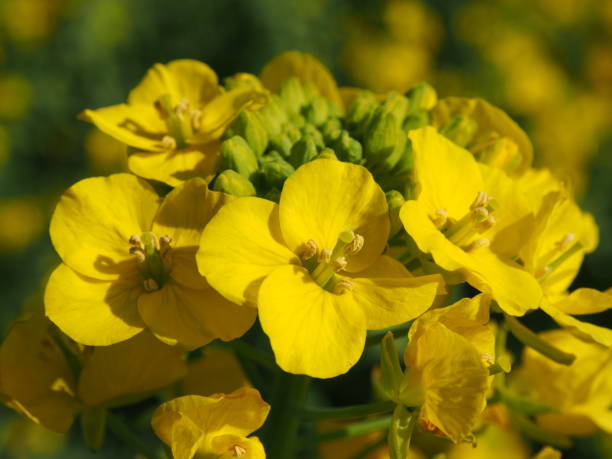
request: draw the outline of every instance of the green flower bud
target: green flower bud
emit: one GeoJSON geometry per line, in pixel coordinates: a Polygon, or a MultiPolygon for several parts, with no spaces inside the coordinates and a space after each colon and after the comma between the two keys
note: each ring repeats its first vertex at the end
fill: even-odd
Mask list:
{"type": "Polygon", "coordinates": [[[498,139],[478,153],[478,161],[503,170],[510,174],[516,170],[523,161],[523,157],[519,151],[518,146],[513,140],[507,137],[503,137],[498,139]]]}
{"type": "Polygon", "coordinates": [[[390,190],[385,194],[389,210],[390,226],[389,238],[395,236],[403,227],[402,223],[399,216],[400,210],[405,201],[404,197],[402,195],[399,191],[395,190],[390,190]]]}
{"type": "Polygon", "coordinates": [[[302,109],[306,121],[315,125],[318,126],[322,125],[328,118],[329,112],[329,106],[326,99],[319,97],[314,99],[307,105],[302,109]]]}
{"type": "Polygon", "coordinates": [[[394,337],[392,332],[387,332],[381,342],[380,351],[381,385],[382,390],[385,396],[391,400],[397,402],[399,397],[399,391],[404,375],[402,371],[397,351],[395,344],[394,337]]]}
{"type": "Polygon", "coordinates": [[[240,197],[243,196],[254,196],[256,192],[255,188],[249,180],[235,171],[230,169],[228,169],[221,172],[216,178],[212,187],[213,190],[223,192],[231,195],[240,197]]]}
{"type": "Polygon", "coordinates": [[[325,144],[324,139],[322,134],[317,127],[312,124],[308,123],[303,127],[301,129],[302,137],[310,137],[315,143],[318,148],[324,148],[325,144]]]}
{"type": "Polygon", "coordinates": [[[279,134],[288,121],[288,117],[284,108],[278,95],[272,93],[269,103],[258,112],[265,128],[270,138],[279,134]]]}
{"type": "Polygon", "coordinates": [[[406,94],[409,101],[409,113],[413,113],[420,110],[430,111],[437,103],[437,94],[434,88],[426,82],[423,82],[411,88],[406,94]]]}
{"type": "Polygon", "coordinates": [[[390,170],[398,161],[406,142],[406,136],[394,115],[391,113],[386,113],[379,107],[365,138],[364,146],[366,159],[370,167],[386,171],[390,170]]]}
{"type": "Polygon", "coordinates": [[[322,125],[320,129],[326,142],[327,142],[334,138],[336,138],[331,135],[342,129],[342,125],[339,119],[335,118],[330,118],[322,125]]]}
{"type": "Polygon", "coordinates": [[[338,160],[338,159],[334,151],[330,148],[324,148],[315,159],[331,159],[338,160]]]}
{"type": "Polygon", "coordinates": [[[276,187],[281,189],[284,182],[295,170],[291,164],[284,160],[278,152],[272,152],[262,158],[260,171],[266,184],[270,187],[276,187]]]}
{"type": "Polygon", "coordinates": [[[371,119],[379,105],[374,94],[368,91],[362,91],[353,101],[348,111],[346,118],[347,123],[352,132],[360,133],[362,134],[366,132],[371,119]]]}
{"type": "Polygon", "coordinates": [[[293,144],[302,138],[302,134],[300,130],[298,128],[294,127],[290,127],[285,133],[292,144],[293,144]]]}
{"type": "Polygon", "coordinates": [[[286,133],[281,133],[276,136],[271,138],[270,139],[269,144],[269,148],[278,152],[284,157],[286,158],[290,156],[291,150],[293,143],[289,137],[286,133]]]}
{"type": "Polygon", "coordinates": [[[295,114],[299,113],[302,107],[306,102],[306,100],[302,85],[300,81],[297,77],[291,77],[282,83],[279,91],[279,95],[287,112],[295,114]]]}
{"type": "Polygon", "coordinates": [[[222,161],[222,168],[234,170],[249,180],[253,173],[257,171],[258,167],[258,163],[256,155],[251,149],[243,137],[235,136],[222,142],[220,150],[222,161]]]}
{"type": "Polygon", "coordinates": [[[289,122],[292,127],[299,129],[305,125],[307,121],[306,121],[305,117],[298,113],[299,114],[291,114],[289,118],[289,122]]]}
{"type": "Polygon", "coordinates": [[[398,93],[399,92],[391,91],[387,96],[385,100],[381,105],[381,106],[385,113],[389,113],[393,114],[395,118],[398,122],[400,126],[404,119],[407,114],[409,107],[409,100],[404,96],[398,93]]]}
{"type": "Polygon", "coordinates": [[[269,138],[260,114],[249,110],[243,110],[232,124],[230,131],[234,133],[234,135],[240,135],[245,139],[255,154],[259,157],[261,156],[267,147],[269,138]]]}
{"type": "Polygon", "coordinates": [[[343,129],[340,133],[330,145],[330,146],[335,152],[337,156],[341,161],[345,161],[357,164],[361,164],[363,159],[363,152],[362,145],[357,140],[353,139],[347,131],[343,129]]]}
{"type": "Polygon", "coordinates": [[[318,89],[313,83],[309,82],[302,82],[302,87],[306,103],[310,102],[316,98],[320,97],[320,93],[318,89]]]}
{"type": "Polygon", "coordinates": [[[318,155],[318,151],[314,141],[309,137],[304,137],[292,146],[291,154],[289,160],[293,167],[297,168],[301,165],[314,159],[318,155]]]}
{"type": "Polygon", "coordinates": [[[405,118],[402,126],[404,131],[408,131],[413,129],[417,129],[426,126],[430,124],[430,115],[428,111],[424,110],[419,110],[414,113],[409,115],[405,118]]]}
{"type": "Polygon", "coordinates": [[[440,129],[440,133],[445,136],[459,146],[464,147],[472,141],[478,129],[478,123],[472,118],[459,115],[454,117],[445,125],[440,129]]]}

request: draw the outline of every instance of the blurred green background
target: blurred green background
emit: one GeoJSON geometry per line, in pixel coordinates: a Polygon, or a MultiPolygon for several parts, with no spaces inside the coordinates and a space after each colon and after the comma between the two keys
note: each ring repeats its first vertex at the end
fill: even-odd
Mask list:
{"type": "MultiPolygon", "coordinates": [[[[1,287],[0,330],[4,333],[25,303],[38,295],[47,276],[58,260],[51,246],[46,228],[55,203],[64,189],[81,178],[124,170],[124,153],[120,145],[75,118],[81,110],[120,103],[153,63],[189,57],[207,62],[222,78],[237,72],[259,72],[266,60],[289,48],[312,53],[330,68],[341,85],[357,85],[377,91],[404,90],[425,79],[433,84],[441,95],[482,97],[508,111],[528,131],[536,147],[536,165],[549,167],[572,186],[582,206],[594,214],[601,231],[600,249],[588,256],[575,285],[605,289],[610,286],[612,254],[612,47],[612,1],[582,0],[428,0],[349,1],[343,0],[0,0],[0,283],[1,287]]],[[[53,435],[48,438],[17,420],[8,409],[1,408],[0,457],[89,457],[75,437],[62,447],[63,438],[53,435]]],[[[573,457],[603,457],[611,452],[610,437],[601,436],[579,443],[573,457]]],[[[104,452],[109,457],[132,457],[112,442],[104,452]]],[[[530,325],[537,329],[546,326],[537,316],[530,325]]],[[[325,389],[332,393],[340,386],[331,384],[325,389]]]]}

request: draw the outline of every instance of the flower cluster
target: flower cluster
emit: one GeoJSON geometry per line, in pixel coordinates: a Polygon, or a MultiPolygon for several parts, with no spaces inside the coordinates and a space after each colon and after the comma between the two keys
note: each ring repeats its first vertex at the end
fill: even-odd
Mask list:
{"type": "Polygon", "coordinates": [[[580,209],[565,185],[547,171],[532,168],[533,149],[527,136],[504,112],[482,100],[453,97],[439,100],[433,87],[423,82],[401,95],[338,87],[330,72],[310,55],[290,51],[273,59],[258,76],[242,73],[220,82],[211,68],[197,61],[181,60],[155,65],[129,95],[127,103],[83,112],[81,117],[127,146],[129,173],[84,179],[68,189],[59,200],[50,225],[51,240],[62,262],[49,277],[44,296],[44,308],[15,323],[0,349],[0,388],[5,404],[55,431],[66,431],[79,414],[86,442],[93,449],[101,448],[106,427],[124,433],[112,409],[151,398],[164,402],[152,415],[152,428],[176,458],[266,457],[289,458],[297,455],[300,420],[349,418],[370,415],[360,430],[342,426],[332,433],[311,434],[314,443],[376,430],[388,430],[388,454],[394,458],[407,457],[413,435],[435,435],[457,443],[472,441],[492,425],[509,425],[545,444],[564,448],[572,436],[612,430],[610,423],[612,330],[575,317],[612,308],[612,293],[585,288],[567,292],[585,256],[598,245],[598,231],[592,217],[580,209]],[[373,374],[379,402],[339,412],[303,408],[308,377],[331,378],[344,374],[359,362],[367,346],[380,343],[381,364],[373,374]],[[561,327],[537,336],[516,319],[539,309],[561,327]],[[519,371],[511,372],[512,356],[505,348],[508,330],[526,345],[519,371]],[[408,337],[401,364],[391,329],[408,337]],[[274,388],[262,378],[257,368],[277,374],[274,388]],[[240,359],[240,365],[218,346],[231,347],[240,359]],[[249,435],[263,426],[262,441],[249,435]],[[192,361],[203,351],[205,356],[197,365],[192,361]],[[258,391],[272,402],[271,410],[258,391]]]}

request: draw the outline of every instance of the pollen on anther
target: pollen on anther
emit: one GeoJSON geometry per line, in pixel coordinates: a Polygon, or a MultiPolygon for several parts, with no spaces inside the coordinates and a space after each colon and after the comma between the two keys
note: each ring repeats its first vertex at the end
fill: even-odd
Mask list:
{"type": "Polygon", "coordinates": [[[172,150],[176,149],[177,145],[176,140],[171,136],[167,135],[163,137],[161,142],[163,147],[167,149],[172,150]]]}

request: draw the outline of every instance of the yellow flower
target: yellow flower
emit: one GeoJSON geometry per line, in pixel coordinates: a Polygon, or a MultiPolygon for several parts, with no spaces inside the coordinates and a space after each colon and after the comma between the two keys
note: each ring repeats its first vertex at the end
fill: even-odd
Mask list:
{"type": "Polygon", "coordinates": [[[524,243],[531,229],[533,217],[525,200],[518,192],[516,184],[499,169],[491,168],[476,162],[472,154],[456,145],[429,127],[410,131],[409,137],[412,141],[417,189],[416,199],[406,201],[400,212],[400,217],[408,234],[412,237],[421,251],[431,254],[436,264],[447,271],[461,273],[470,284],[485,293],[490,293],[503,310],[512,315],[522,316],[529,308],[538,308],[542,295],[540,287],[535,279],[513,260],[524,243]]]}
{"type": "Polygon", "coordinates": [[[184,394],[208,396],[217,393],[228,393],[233,391],[242,387],[250,387],[250,383],[243,371],[239,361],[231,351],[225,349],[208,346],[203,349],[203,355],[198,359],[189,363],[188,373],[182,382],[182,391],[184,394]]]}
{"type": "Polygon", "coordinates": [[[432,125],[441,129],[456,117],[466,118],[476,123],[476,128],[468,137],[468,143],[466,147],[481,161],[493,166],[501,168],[515,175],[521,175],[530,167],[533,157],[533,147],[526,133],[505,112],[483,100],[477,98],[473,99],[457,97],[449,97],[439,101],[432,113],[432,125]]]}
{"type": "Polygon", "coordinates": [[[152,425],[155,432],[162,441],[171,447],[174,459],[191,459],[198,453],[205,457],[213,457],[221,459],[229,459],[235,457],[243,457],[251,459],[265,459],[263,446],[257,437],[246,437],[262,426],[269,412],[269,405],[263,401],[257,390],[249,388],[242,388],[230,394],[217,394],[210,397],[192,395],[176,398],[161,405],[153,414],[152,425]]]}
{"type": "Polygon", "coordinates": [[[45,293],[46,315],[69,336],[81,344],[103,346],[126,340],[148,327],[158,338],[172,344],[179,343],[187,347],[198,347],[215,339],[230,340],[242,335],[254,322],[256,311],[233,305],[215,292],[197,272],[195,256],[201,232],[208,221],[228,199],[226,195],[208,190],[204,181],[196,178],[175,189],[162,202],[151,186],[143,180],[128,174],[117,174],[107,177],[84,179],[65,192],[55,210],[50,229],[52,242],[63,262],[51,275],[45,293]]]}
{"type": "Polygon", "coordinates": [[[440,277],[428,276],[415,278],[397,261],[381,254],[385,247],[389,231],[389,218],[385,195],[364,167],[322,158],[305,164],[287,179],[280,197],[280,204],[253,197],[238,198],[220,210],[203,232],[197,260],[200,271],[215,289],[235,303],[257,306],[262,327],[269,337],[278,363],[285,371],[319,377],[332,377],[345,372],[356,363],[363,351],[367,329],[382,329],[417,317],[431,305],[440,285],[440,277]]]}
{"type": "Polygon", "coordinates": [[[557,433],[569,435],[590,435],[599,428],[612,434],[612,412],[609,408],[612,404],[612,353],[610,349],[595,343],[589,343],[581,340],[565,330],[555,330],[539,334],[540,338],[558,348],[576,355],[576,359],[571,366],[558,364],[528,347],[524,350],[522,364],[513,381],[517,388],[528,396],[557,408],[558,412],[547,413],[538,416],[537,421],[543,428],[557,433]]]}
{"type": "Polygon", "coordinates": [[[441,433],[457,443],[468,436],[476,425],[485,406],[489,375],[482,353],[467,338],[452,330],[443,323],[434,320],[418,319],[410,330],[409,343],[404,352],[406,371],[400,394],[400,401],[407,406],[419,407],[419,421],[426,430],[436,433],[441,433]]]}
{"type": "Polygon", "coordinates": [[[219,157],[218,140],[228,125],[242,109],[266,100],[266,92],[251,86],[245,86],[226,92],[219,86],[216,74],[206,64],[192,60],[176,60],[166,64],[155,64],[140,83],[129,94],[127,103],[94,110],[84,110],[82,118],[93,123],[102,131],[131,147],[132,154],[128,157],[128,166],[132,172],[145,178],[158,180],[175,187],[191,177],[201,177],[209,181],[215,173],[219,157]]]}

